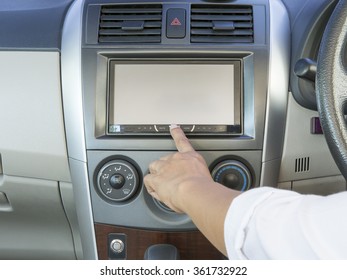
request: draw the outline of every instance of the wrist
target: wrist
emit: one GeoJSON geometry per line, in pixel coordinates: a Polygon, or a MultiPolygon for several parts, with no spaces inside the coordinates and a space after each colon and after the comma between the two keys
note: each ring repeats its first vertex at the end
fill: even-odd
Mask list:
{"type": "Polygon", "coordinates": [[[179,184],[177,191],[177,195],[175,197],[175,201],[173,201],[174,205],[183,212],[189,215],[191,211],[189,210],[196,206],[193,204],[201,203],[204,199],[208,199],[213,188],[218,188],[218,184],[211,179],[199,177],[198,178],[194,178],[186,180],[179,184]]]}

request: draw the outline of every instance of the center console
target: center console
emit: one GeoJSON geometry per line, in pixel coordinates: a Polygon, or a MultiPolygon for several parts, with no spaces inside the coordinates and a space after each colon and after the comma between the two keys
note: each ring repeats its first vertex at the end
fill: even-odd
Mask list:
{"type": "Polygon", "coordinates": [[[288,34],[282,31],[289,28],[285,10],[280,1],[272,1],[271,5],[267,0],[207,1],[109,1],[86,0],[76,2],[67,14],[62,43],[62,78],[65,121],[70,164],[85,258],[133,259],[143,257],[147,248],[158,243],[168,243],[177,247],[182,258],[224,258],[203,238],[187,215],[175,213],[163,203],[152,198],[143,185],[143,178],[148,172],[148,167],[151,162],[175,151],[175,146],[169,135],[169,125],[173,123],[181,125],[195,149],[201,153],[209,166],[213,179],[227,187],[243,191],[266,184],[275,185],[277,181],[283,139],[288,77],[288,34]]]}

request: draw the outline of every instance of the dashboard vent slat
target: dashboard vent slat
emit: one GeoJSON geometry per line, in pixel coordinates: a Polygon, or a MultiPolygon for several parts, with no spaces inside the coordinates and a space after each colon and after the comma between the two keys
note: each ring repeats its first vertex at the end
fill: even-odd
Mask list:
{"type": "Polygon", "coordinates": [[[162,17],[162,4],[128,4],[126,5],[108,5],[102,6],[101,10],[99,27],[98,40],[99,43],[111,43],[115,44],[130,43],[161,43],[162,17]]]}
{"type": "Polygon", "coordinates": [[[253,12],[252,6],[240,5],[221,5],[198,4],[192,5],[191,14],[191,43],[254,43],[253,12]],[[223,24],[231,28],[216,28],[216,26],[222,26],[223,24]]]}
{"type": "Polygon", "coordinates": [[[211,14],[206,15],[200,14],[202,15],[192,15],[191,20],[192,18],[192,21],[196,20],[197,21],[251,21],[252,19],[252,17],[251,16],[233,15],[224,15],[220,14],[215,15],[211,14]]]}
{"type": "Polygon", "coordinates": [[[295,173],[299,173],[308,172],[310,171],[310,157],[304,157],[300,158],[296,158],[295,161],[295,173]]]}

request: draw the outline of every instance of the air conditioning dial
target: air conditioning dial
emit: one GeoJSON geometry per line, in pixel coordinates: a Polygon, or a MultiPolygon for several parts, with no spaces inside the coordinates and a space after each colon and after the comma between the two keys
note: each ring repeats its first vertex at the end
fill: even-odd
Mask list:
{"type": "Polygon", "coordinates": [[[139,184],[139,176],[137,171],[134,165],[125,160],[121,159],[116,159],[107,163],[102,167],[98,173],[97,178],[97,185],[99,192],[103,197],[113,201],[118,202],[124,201],[130,199],[136,192],[138,188],[139,184]]]}
{"type": "Polygon", "coordinates": [[[212,170],[211,174],[214,180],[215,181],[229,188],[241,191],[246,191],[251,187],[252,183],[252,178],[251,173],[247,166],[241,162],[237,160],[224,160],[216,165],[212,170]]]}

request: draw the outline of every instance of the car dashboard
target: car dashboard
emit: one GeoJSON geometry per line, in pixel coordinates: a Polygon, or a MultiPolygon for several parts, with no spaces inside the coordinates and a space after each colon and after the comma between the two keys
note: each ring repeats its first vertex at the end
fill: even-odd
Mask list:
{"type": "Polygon", "coordinates": [[[53,3],[41,0],[21,1],[5,1],[0,4],[0,90],[1,94],[0,127],[2,134],[0,143],[0,259],[144,259],[148,249],[155,245],[169,244],[177,247],[181,259],[225,259],[199,231],[187,215],[177,213],[149,195],[142,182],[150,163],[177,150],[169,134],[169,124],[180,124],[193,146],[206,160],[214,180],[230,188],[244,191],[263,186],[271,186],[300,192],[324,195],[346,190],[346,183],[335,164],[320,130],[313,81],[305,77],[300,77],[294,69],[298,60],[306,58],[316,61],[320,42],[325,25],[337,1],[320,0],[292,1],[287,0],[181,1],[60,0],[53,3]]]}

